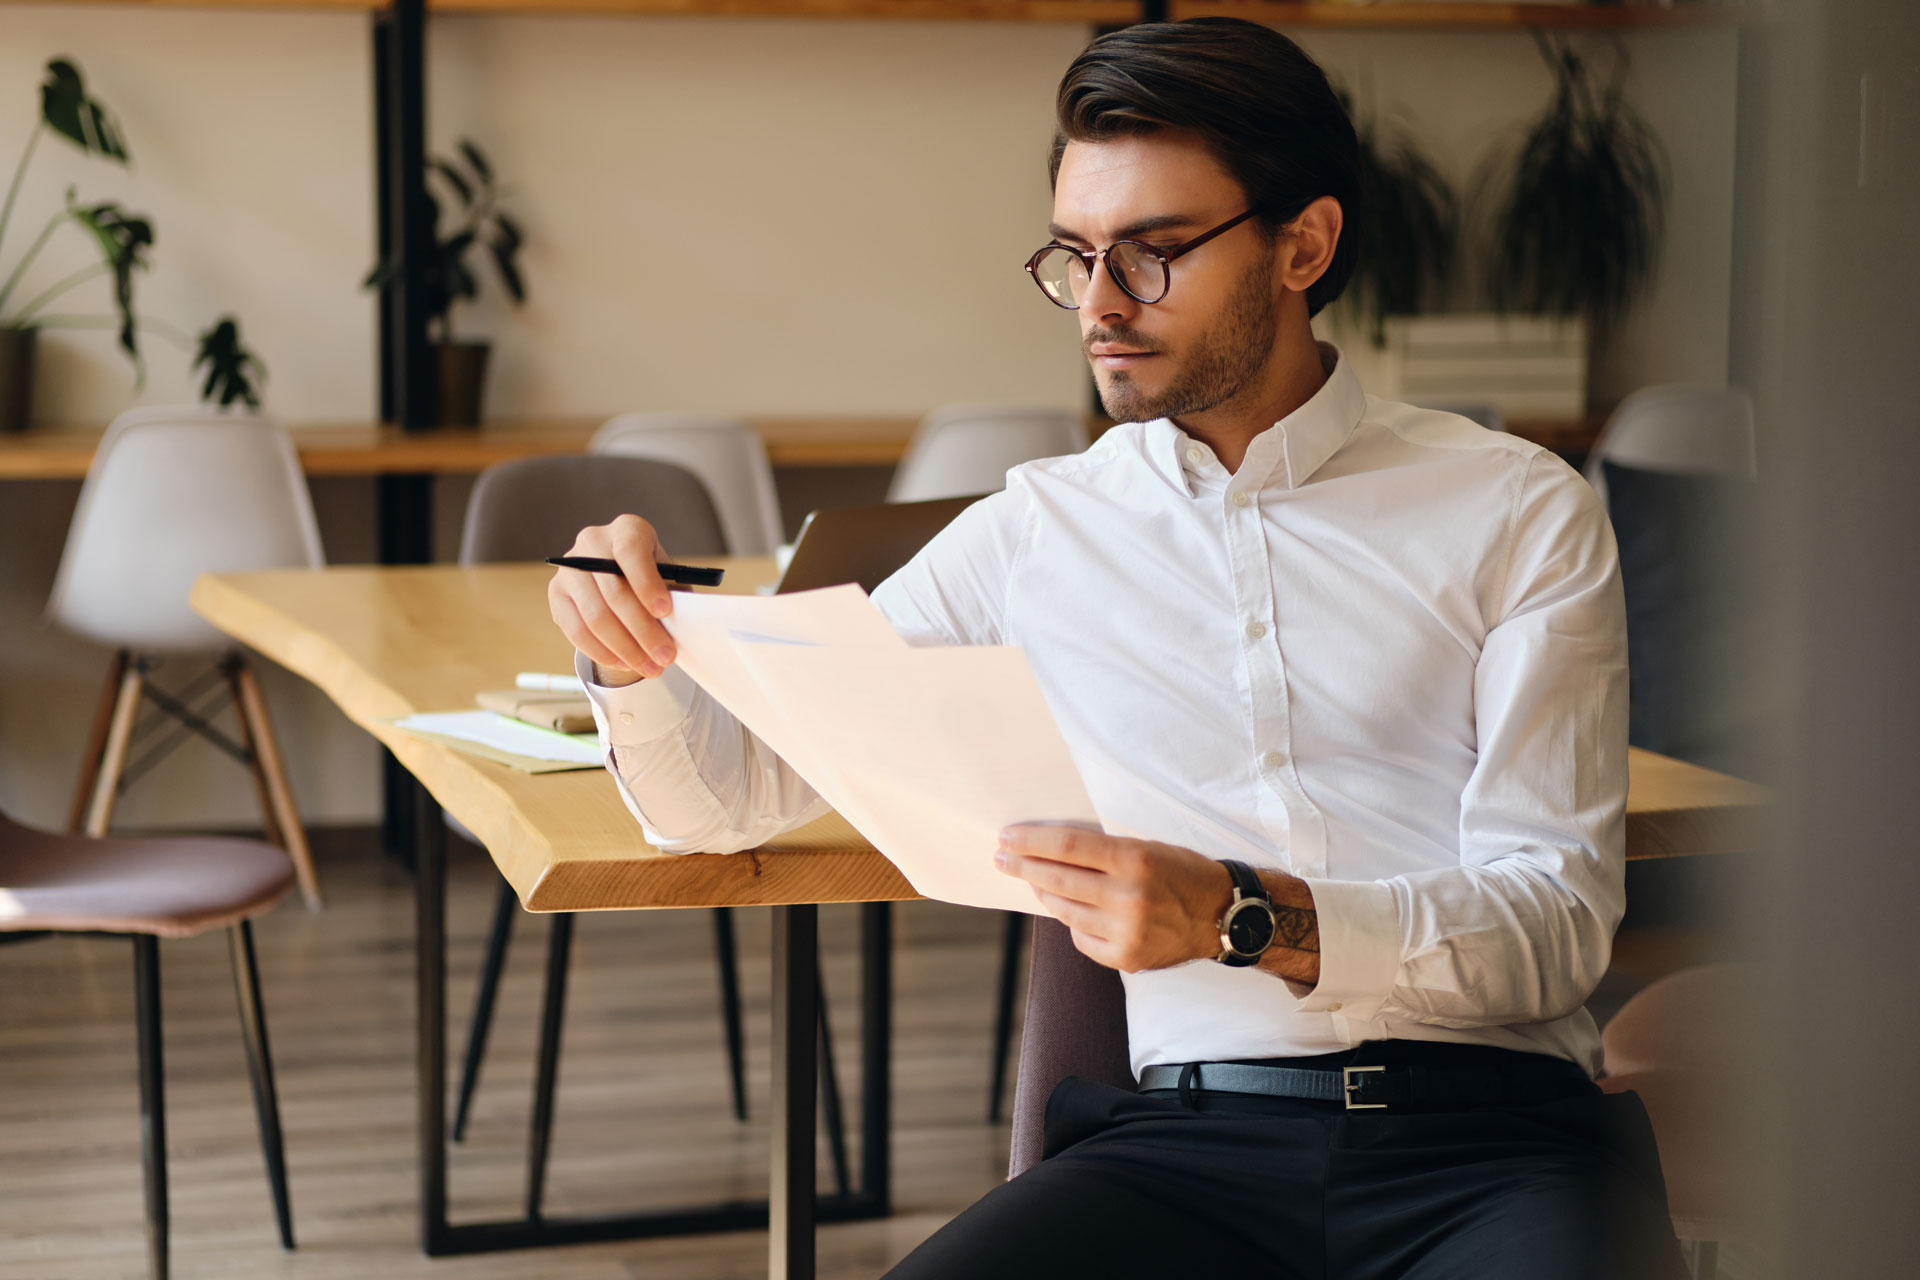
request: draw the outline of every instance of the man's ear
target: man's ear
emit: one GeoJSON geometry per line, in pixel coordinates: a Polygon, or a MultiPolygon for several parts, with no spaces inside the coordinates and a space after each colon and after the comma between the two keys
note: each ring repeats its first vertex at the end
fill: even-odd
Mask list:
{"type": "Polygon", "coordinates": [[[1343,211],[1338,201],[1329,195],[1312,200],[1289,226],[1279,242],[1276,264],[1281,284],[1288,290],[1303,293],[1324,274],[1334,255],[1343,226],[1343,211]]]}

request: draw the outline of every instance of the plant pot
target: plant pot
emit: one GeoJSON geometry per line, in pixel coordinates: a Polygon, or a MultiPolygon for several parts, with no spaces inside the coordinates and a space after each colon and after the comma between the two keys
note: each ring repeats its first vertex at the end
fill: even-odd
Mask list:
{"type": "Polygon", "coordinates": [[[0,328],[0,433],[25,431],[29,426],[37,328],[0,328]]]}
{"type": "Polygon", "coordinates": [[[491,344],[483,342],[437,343],[434,349],[437,375],[436,424],[445,427],[478,427],[481,421],[484,384],[491,344]]]}

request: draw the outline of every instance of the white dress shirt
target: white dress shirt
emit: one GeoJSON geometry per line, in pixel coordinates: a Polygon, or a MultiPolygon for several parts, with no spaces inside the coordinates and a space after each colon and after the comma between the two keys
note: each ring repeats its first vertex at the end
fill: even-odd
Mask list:
{"type": "MultiPolygon", "coordinates": [[[[1598,1030],[1583,1004],[1605,970],[1623,902],[1627,698],[1624,608],[1611,527],[1591,488],[1549,451],[1457,416],[1367,397],[1335,348],[1320,344],[1327,381],[1308,402],[1254,439],[1235,474],[1169,420],[1113,427],[1084,453],[1015,467],[1005,491],[975,504],[874,593],[875,603],[911,644],[1016,645],[1026,652],[1107,830],[1289,872],[1309,881],[1318,912],[1321,973],[1314,988],[1208,960],[1125,976],[1132,1065],[1320,1054],[1382,1037],[1450,1041],[1557,1055],[1597,1071],[1598,1030]]],[[[650,842],[670,852],[743,850],[825,811],[813,790],[679,671],[621,689],[598,688],[581,657],[615,779],[650,842]]]]}

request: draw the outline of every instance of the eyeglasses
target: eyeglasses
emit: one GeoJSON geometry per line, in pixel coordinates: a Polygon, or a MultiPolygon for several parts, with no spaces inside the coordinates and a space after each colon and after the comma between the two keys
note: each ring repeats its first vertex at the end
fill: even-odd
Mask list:
{"type": "Polygon", "coordinates": [[[1040,248],[1024,266],[1048,299],[1063,309],[1078,310],[1101,257],[1105,257],[1108,274],[1121,290],[1144,305],[1162,301],[1170,288],[1170,263],[1254,216],[1254,210],[1249,210],[1184,243],[1165,249],[1130,239],[1118,240],[1104,250],[1079,249],[1055,242],[1040,248]]]}

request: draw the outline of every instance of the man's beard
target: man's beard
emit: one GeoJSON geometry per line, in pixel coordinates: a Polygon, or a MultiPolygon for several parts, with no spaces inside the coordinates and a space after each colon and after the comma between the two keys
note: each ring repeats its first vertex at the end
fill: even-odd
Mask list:
{"type": "MultiPolygon", "coordinates": [[[[1149,394],[1134,383],[1128,371],[1112,371],[1098,389],[1105,412],[1116,422],[1141,422],[1206,412],[1231,399],[1251,383],[1272,355],[1276,323],[1270,253],[1263,267],[1250,271],[1215,326],[1192,344],[1189,363],[1177,369],[1171,382],[1157,394],[1149,394]]],[[[1097,330],[1086,337],[1084,343],[1111,342],[1159,351],[1126,328],[1097,330]]]]}

